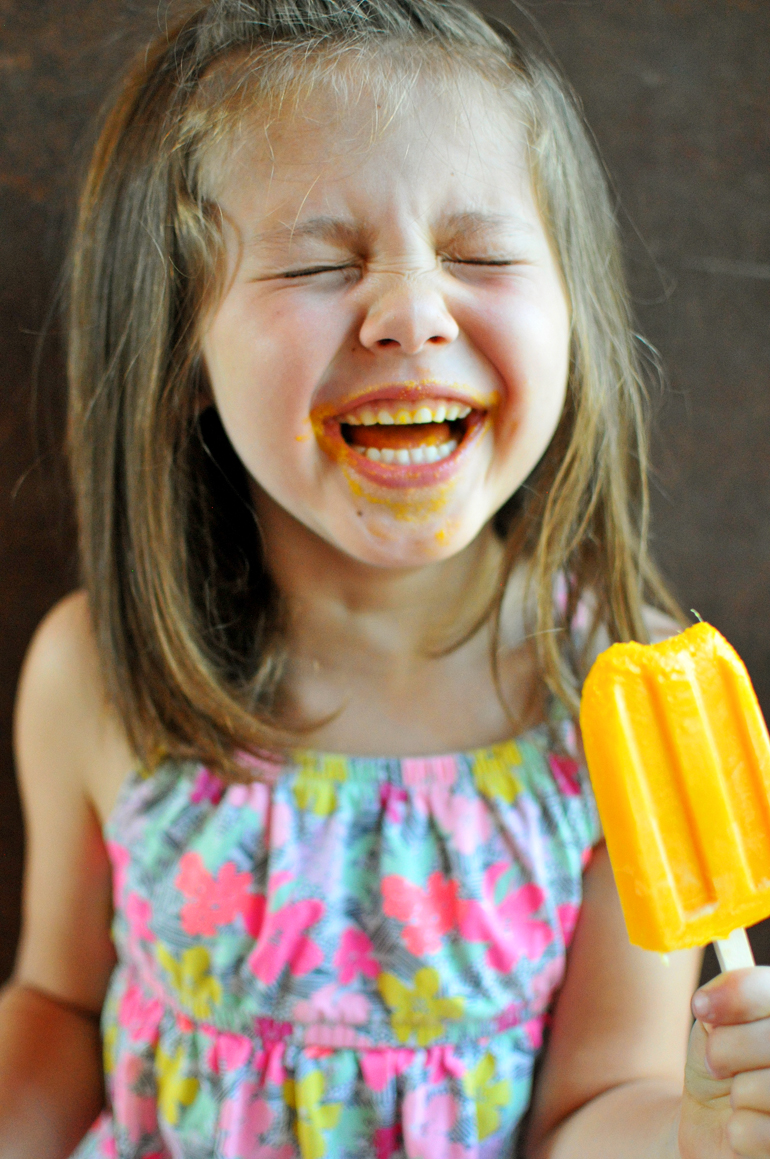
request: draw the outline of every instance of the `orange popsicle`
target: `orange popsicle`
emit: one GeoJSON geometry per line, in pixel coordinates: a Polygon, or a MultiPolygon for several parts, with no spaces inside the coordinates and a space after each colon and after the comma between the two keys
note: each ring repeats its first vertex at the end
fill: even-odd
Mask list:
{"type": "MultiPolygon", "coordinates": [[[[598,657],[584,683],[580,721],[588,765],[631,943],[647,949],[666,952],[721,940],[770,914],[770,739],[745,666],[728,642],[711,625],[699,623],[658,645],[615,644],[598,657]]],[[[750,963],[751,959],[726,960],[728,946],[718,945],[723,968],[750,963]]]]}

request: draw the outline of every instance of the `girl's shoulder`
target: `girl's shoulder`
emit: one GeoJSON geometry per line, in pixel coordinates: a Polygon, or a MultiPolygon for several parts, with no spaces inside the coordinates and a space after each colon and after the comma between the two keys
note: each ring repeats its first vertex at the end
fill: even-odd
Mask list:
{"type": "Polygon", "coordinates": [[[16,704],[15,735],[20,777],[34,782],[26,787],[35,792],[37,778],[59,777],[69,781],[72,792],[84,792],[102,821],[110,812],[120,786],[136,763],[119,717],[109,702],[102,674],[86,593],[77,591],[65,597],[48,612],[34,634],[22,668],[16,704]]]}

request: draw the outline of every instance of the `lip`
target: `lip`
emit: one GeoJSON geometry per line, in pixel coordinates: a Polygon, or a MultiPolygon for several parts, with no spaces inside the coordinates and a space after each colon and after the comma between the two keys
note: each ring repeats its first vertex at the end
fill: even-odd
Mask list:
{"type": "Polygon", "coordinates": [[[312,416],[312,423],[321,447],[336,461],[379,486],[390,488],[426,487],[446,482],[461,466],[463,461],[491,424],[491,414],[497,401],[494,395],[483,402],[467,392],[438,382],[425,382],[418,384],[404,384],[380,387],[347,397],[342,405],[338,402],[317,409],[312,416]],[[445,399],[458,402],[471,408],[471,413],[466,419],[465,433],[461,443],[449,456],[435,463],[417,464],[387,464],[374,462],[352,448],[342,437],[339,419],[354,410],[372,403],[387,401],[419,402],[424,399],[445,399]]]}

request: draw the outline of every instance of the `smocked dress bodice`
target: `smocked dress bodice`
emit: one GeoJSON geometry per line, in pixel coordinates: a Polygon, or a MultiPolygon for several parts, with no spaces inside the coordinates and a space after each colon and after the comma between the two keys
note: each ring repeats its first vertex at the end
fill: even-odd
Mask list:
{"type": "Polygon", "coordinates": [[[109,1104],[74,1156],[124,1159],[387,1159],[510,1159],[530,1096],[533,1069],[581,904],[581,873],[600,834],[596,812],[569,721],[551,722],[513,741],[465,754],[416,759],[358,758],[300,753],[280,764],[254,762],[254,783],[227,785],[200,765],[171,763],[129,778],[105,831],[114,873],[114,937],[118,958],[102,1019],[109,1104]]]}

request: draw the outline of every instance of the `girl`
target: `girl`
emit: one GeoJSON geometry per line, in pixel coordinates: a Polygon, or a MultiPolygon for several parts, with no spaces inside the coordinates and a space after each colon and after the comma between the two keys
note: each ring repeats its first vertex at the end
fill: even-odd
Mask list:
{"type": "Polygon", "coordinates": [[[546,63],[455,0],[211,0],[162,37],[136,65],[102,131],[82,200],[71,266],[69,442],[86,590],[56,608],[33,641],[21,685],[16,739],[29,836],[24,933],[15,977],[0,1006],[3,1156],[140,1157],[502,1159],[509,1156],[718,1158],[770,1155],[770,984],[762,969],[731,975],[698,992],[682,1094],[696,956],[679,954],[668,963],[628,946],[571,720],[588,659],[604,642],[671,630],[642,600],[670,606],[647,558],[641,373],[630,330],[612,214],[601,172],[567,91],[546,63]],[[107,1096],[102,1092],[98,1018],[101,1008],[107,1096]]]}

